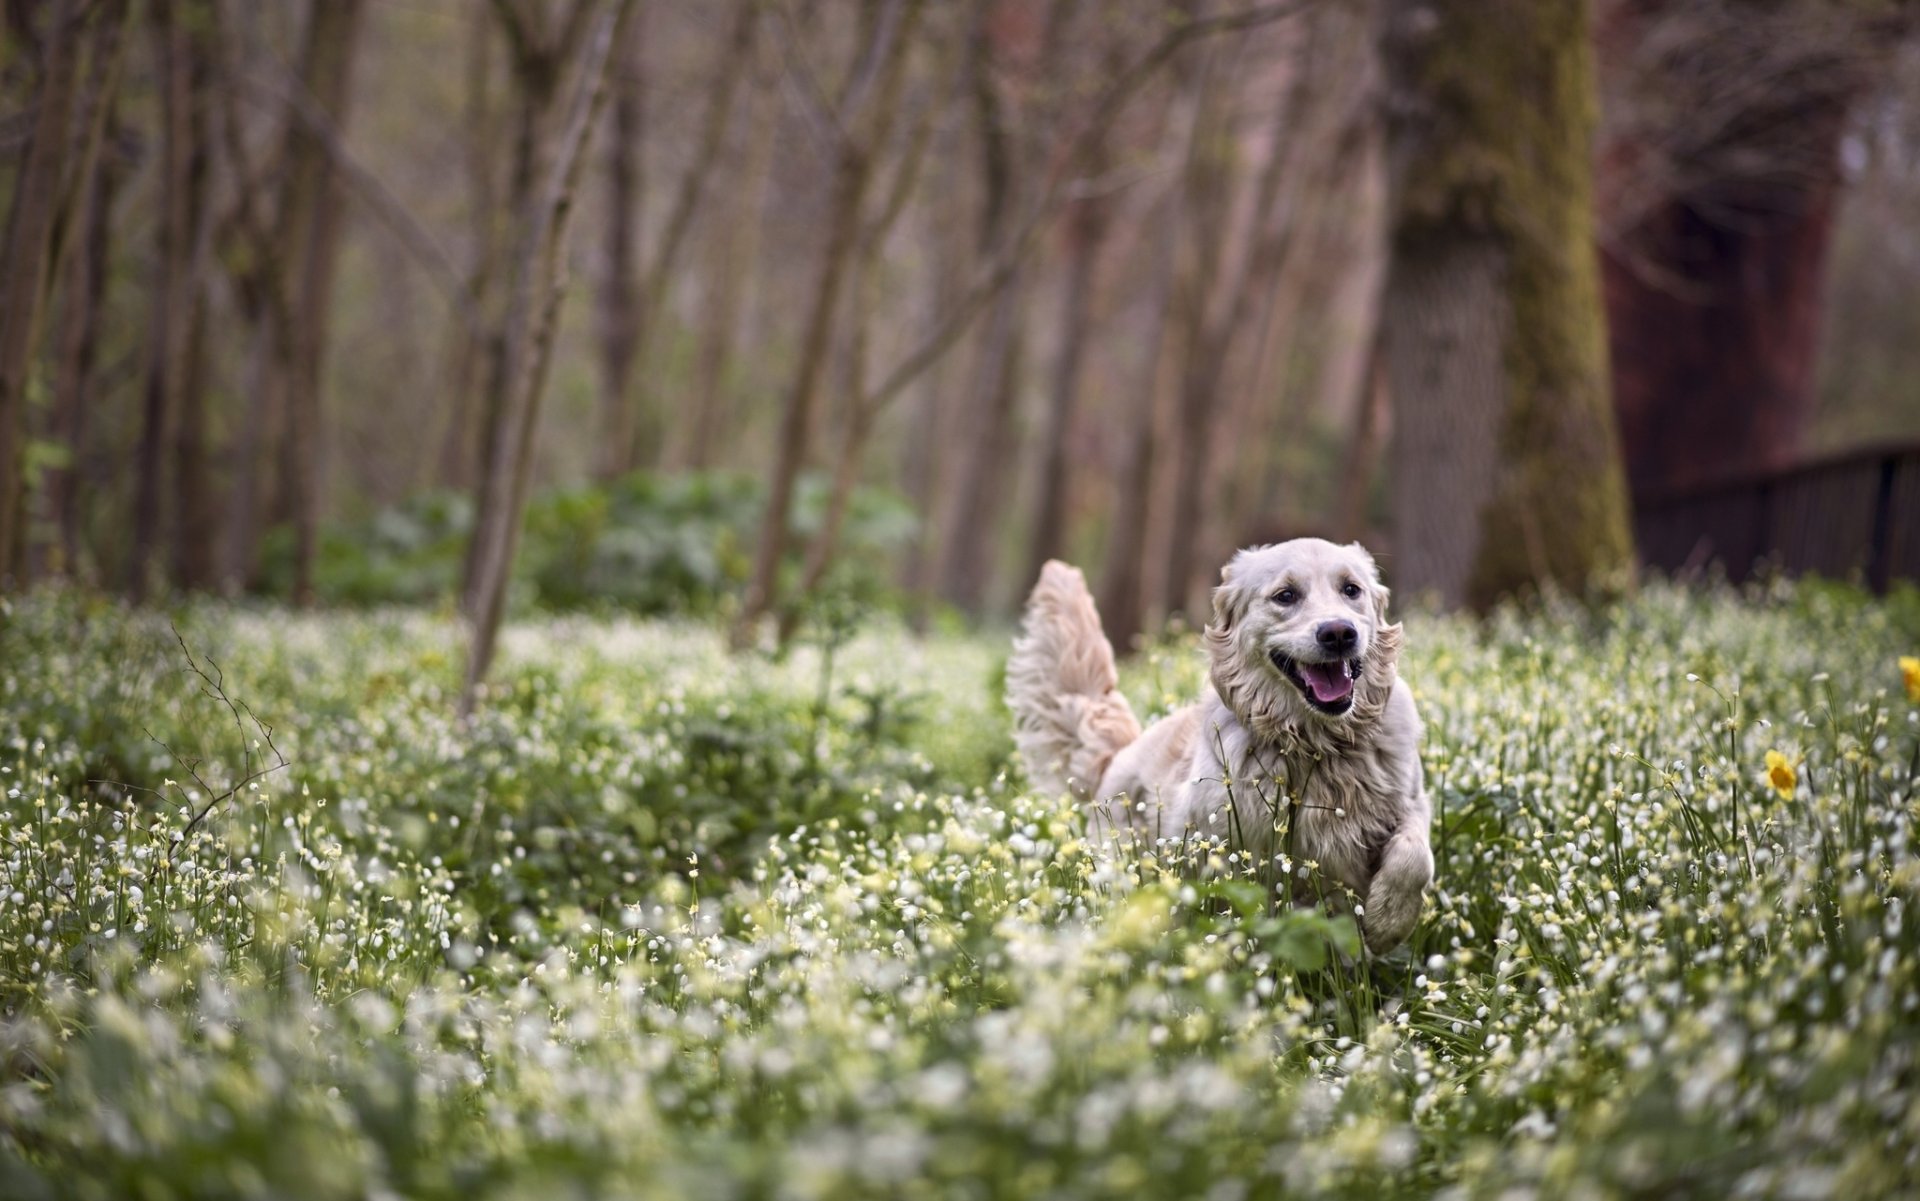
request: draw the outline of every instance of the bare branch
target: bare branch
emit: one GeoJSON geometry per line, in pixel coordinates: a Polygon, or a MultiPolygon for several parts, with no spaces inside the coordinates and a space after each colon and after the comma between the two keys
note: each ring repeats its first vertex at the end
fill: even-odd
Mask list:
{"type": "Polygon", "coordinates": [[[274,79],[253,72],[241,72],[241,81],[286,105],[381,224],[425,267],[428,275],[462,322],[471,330],[478,328],[479,317],[462,276],[452,259],[398,197],[374,173],[349,152],[335,122],[299,80],[283,73],[274,79]]]}
{"type": "Polygon", "coordinates": [[[780,41],[782,52],[780,56],[782,82],[821,156],[830,161],[838,155],[841,145],[848,136],[813,67],[804,55],[800,33],[786,2],[782,0],[775,9],[784,27],[780,41]]]}
{"type": "Polygon", "coordinates": [[[682,177],[643,288],[643,314],[652,315],[660,303],[706,184],[719,157],[743,71],[738,66],[752,51],[756,28],[757,0],[736,0],[734,20],[728,40],[716,55],[711,95],[694,160],[682,177]]]}
{"type": "Polygon", "coordinates": [[[1170,30],[1162,39],[1117,75],[1088,107],[1089,117],[1056,158],[1044,190],[1016,232],[988,264],[977,281],[925,338],[872,391],[857,401],[858,409],[873,415],[893,401],[957,341],[984,306],[1016,275],[1038,232],[1059,202],[1071,193],[1071,169],[1103,139],[1132,95],[1183,47],[1206,36],[1252,29],[1296,14],[1312,0],[1283,0],[1277,3],[1187,21],[1170,30]]]}

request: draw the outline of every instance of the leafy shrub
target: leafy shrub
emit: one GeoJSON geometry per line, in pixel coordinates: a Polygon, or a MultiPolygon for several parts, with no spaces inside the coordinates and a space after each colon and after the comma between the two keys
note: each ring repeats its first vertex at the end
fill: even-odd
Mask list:
{"type": "MultiPolygon", "coordinates": [[[[723,472],[660,474],[637,472],[607,485],[544,493],[529,501],[512,594],[517,606],[564,610],[608,608],[648,615],[712,613],[724,606],[747,583],[754,534],[765,507],[764,483],[754,475],[723,472]]],[[[364,519],[324,529],[316,556],[315,589],[321,600],[334,605],[429,604],[446,602],[457,590],[475,515],[470,498],[460,493],[426,493],[364,519]]],[[[910,507],[892,494],[860,488],[850,505],[833,582],[835,592],[865,607],[890,600],[888,564],[916,527],[910,507]]],[[[800,480],[793,522],[796,541],[784,570],[796,574],[807,541],[817,533],[825,512],[827,480],[811,473],[800,480]]],[[[263,549],[263,592],[272,597],[292,594],[293,542],[289,528],[272,530],[263,549]]]]}

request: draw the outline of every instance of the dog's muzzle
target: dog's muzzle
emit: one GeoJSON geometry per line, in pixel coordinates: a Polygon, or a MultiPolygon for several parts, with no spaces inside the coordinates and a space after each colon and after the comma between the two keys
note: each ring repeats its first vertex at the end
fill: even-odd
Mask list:
{"type": "Polygon", "coordinates": [[[1343,715],[1352,709],[1355,683],[1364,671],[1364,658],[1359,656],[1312,663],[1302,662],[1276,649],[1269,656],[1277,669],[1297,687],[1312,708],[1329,715],[1343,715]]]}

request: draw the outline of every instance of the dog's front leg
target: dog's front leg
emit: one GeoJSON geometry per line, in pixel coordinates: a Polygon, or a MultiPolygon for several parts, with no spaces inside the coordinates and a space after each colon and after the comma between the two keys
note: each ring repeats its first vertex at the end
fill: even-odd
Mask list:
{"type": "Polygon", "coordinates": [[[1410,935],[1420,916],[1426,889],[1434,875],[1434,863],[1429,843],[1426,799],[1421,796],[1417,808],[1387,842],[1366,893],[1363,928],[1367,948],[1379,955],[1400,944],[1410,935]]]}

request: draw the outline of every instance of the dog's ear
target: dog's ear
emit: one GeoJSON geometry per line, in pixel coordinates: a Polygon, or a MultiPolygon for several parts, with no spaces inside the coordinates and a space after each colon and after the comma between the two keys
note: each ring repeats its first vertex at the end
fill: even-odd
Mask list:
{"type": "Polygon", "coordinates": [[[1359,557],[1364,567],[1374,615],[1378,623],[1383,626],[1387,623],[1387,611],[1390,598],[1390,589],[1381,582],[1378,565],[1366,548],[1356,541],[1347,545],[1359,557]]]}
{"type": "Polygon", "coordinates": [[[1241,590],[1234,580],[1234,563],[1231,561],[1221,568],[1221,582],[1212,592],[1213,619],[1207,632],[1223,636],[1231,633],[1242,613],[1244,606],[1241,590]]]}

